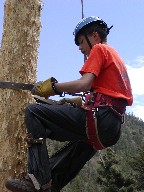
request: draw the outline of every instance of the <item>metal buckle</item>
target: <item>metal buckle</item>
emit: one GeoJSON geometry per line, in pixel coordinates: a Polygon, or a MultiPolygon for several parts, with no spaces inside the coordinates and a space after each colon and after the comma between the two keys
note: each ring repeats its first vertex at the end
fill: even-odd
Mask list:
{"type": "Polygon", "coordinates": [[[45,144],[46,143],[46,139],[42,138],[35,139],[30,137],[26,138],[25,139],[26,143],[27,142],[29,148],[31,145],[32,144],[45,144]]]}

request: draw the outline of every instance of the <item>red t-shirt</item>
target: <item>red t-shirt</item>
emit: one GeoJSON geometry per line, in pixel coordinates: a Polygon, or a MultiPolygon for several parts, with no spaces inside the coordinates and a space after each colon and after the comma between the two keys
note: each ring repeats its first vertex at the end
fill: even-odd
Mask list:
{"type": "Polygon", "coordinates": [[[100,93],[117,98],[123,98],[127,100],[127,104],[128,106],[132,105],[133,99],[131,87],[129,79],[126,68],[122,60],[117,53],[113,48],[107,45],[103,44],[97,44],[93,46],[93,47],[88,58],[80,71],[81,76],[85,73],[93,73],[96,77],[92,84],[92,87],[95,93],[96,92],[100,93]]]}

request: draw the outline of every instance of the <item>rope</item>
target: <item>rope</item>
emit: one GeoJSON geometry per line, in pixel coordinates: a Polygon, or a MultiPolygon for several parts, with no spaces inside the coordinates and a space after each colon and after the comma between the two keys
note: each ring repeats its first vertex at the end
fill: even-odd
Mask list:
{"type": "MultiPolygon", "coordinates": [[[[84,17],[84,5],[83,0],[81,0],[82,12],[82,20],[84,17]]],[[[84,57],[84,63],[87,59],[86,55],[85,54],[84,57]]]]}
{"type": "Polygon", "coordinates": [[[98,151],[99,157],[99,159],[102,163],[104,167],[105,169],[106,167],[105,162],[102,155],[101,151],[98,151]]]}
{"type": "Polygon", "coordinates": [[[83,0],[81,0],[82,10],[82,20],[84,17],[84,11],[83,0]]]}

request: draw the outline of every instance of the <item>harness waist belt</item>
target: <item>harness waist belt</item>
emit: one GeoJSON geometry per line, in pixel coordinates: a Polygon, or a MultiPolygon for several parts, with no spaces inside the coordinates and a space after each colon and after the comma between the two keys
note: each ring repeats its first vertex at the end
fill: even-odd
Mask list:
{"type": "Polygon", "coordinates": [[[105,95],[98,93],[89,93],[91,94],[87,94],[85,98],[86,102],[85,100],[85,106],[89,108],[105,107],[110,107],[112,108],[122,115],[123,114],[125,113],[127,103],[125,99],[121,98],[115,98],[105,95]]]}

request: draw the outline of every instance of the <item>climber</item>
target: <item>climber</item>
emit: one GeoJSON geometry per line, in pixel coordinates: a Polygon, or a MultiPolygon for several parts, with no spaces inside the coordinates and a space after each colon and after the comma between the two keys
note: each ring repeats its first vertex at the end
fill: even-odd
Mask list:
{"type": "Polygon", "coordinates": [[[81,77],[77,80],[61,83],[52,77],[42,82],[36,83],[34,89],[32,90],[32,94],[47,98],[54,95],[62,95],[66,92],[71,94],[83,92],[85,101],[84,103],[79,100],[74,102],[69,99],[62,99],[57,105],[49,105],[45,103],[38,103],[27,105],[25,116],[28,134],[26,141],[28,144],[28,174],[22,179],[8,179],[5,184],[6,188],[14,192],[58,192],[76,176],[86,163],[89,160],[93,157],[98,150],[101,150],[116,144],[120,137],[121,131],[121,126],[123,122],[123,118],[126,110],[126,106],[132,106],[133,98],[129,79],[126,68],[123,61],[115,50],[107,44],[107,37],[112,27],[109,28],[105,22],[98,17],[90,16],[91,17],[84,18],[78,23],[74,31],[74,40],[80,51],[87,57],[80,71],[81,77]],[[49,158],[48,152],[49,148],[46,144],[46,138],[63,142],[68,140],[68,142],[65,146],[49,158]]]}

